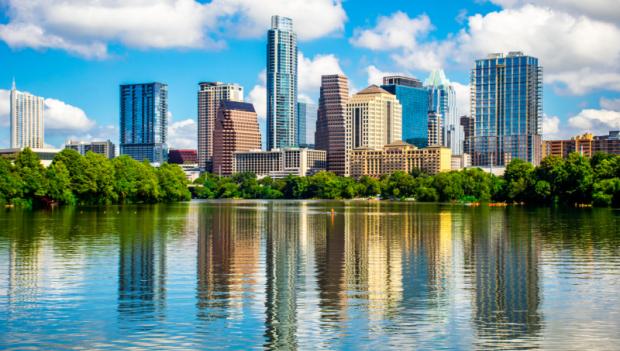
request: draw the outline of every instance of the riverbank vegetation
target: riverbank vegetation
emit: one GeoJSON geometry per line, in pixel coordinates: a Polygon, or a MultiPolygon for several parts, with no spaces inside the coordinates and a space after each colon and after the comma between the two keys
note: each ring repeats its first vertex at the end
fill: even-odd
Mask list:
{"type": "Polygon", "coordinates": [[[537,168],[522,160],[513,160],[507,167],[503,177],[498,177],[475,168],[430,175],[417,171],[411,173],[397,172],[379,179],[363,177],[357,180],[345,177],[340,177],[328,172],[322,172],[306,177],[289,176],[283,179],[258,178],[250,173],[237,174],[230,177],[221,177],[211,174],[205,174],[195,181],[194,196],[207,199],[221,198],[272,199],[346,199],[366,197],[378,197],[392,199],[405,199],[409,198],[425,202],[449,202],[453,201],[470,202],[501,202],[551,205],[556,204],[575,205],[620,206],[620,155],[597,154],[590,158],[583,157],[575,153],[564,159],[557,157],[546,157],[537,168]]]}
{"type": "Polygon", "coordinates": [[[12,160],[0,157],[0,204],[12,206],[27,207],[56,204],[101,205],[110,204],[171,202],[191,199],[185,174],[180,167],[166,163],[156,169],[146,162],[138,162],[127,156],[121,156],[111,160],[101,155],[89,152],[84,156],[73,150],[66,149],[57,154],[48,168],[42,166],[38,156],[29,149],[25,149],[12,160]]]}

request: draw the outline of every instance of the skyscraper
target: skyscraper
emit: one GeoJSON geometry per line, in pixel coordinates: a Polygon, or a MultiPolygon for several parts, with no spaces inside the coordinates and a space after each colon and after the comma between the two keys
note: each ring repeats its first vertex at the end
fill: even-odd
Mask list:
{"type": "Polygon", "coordinates": [[[237,84],[230,84],[218,82],[199,82],[198,101],[198,153],[199,167],[203,170],[211,170],[211,165],[213,153],[213,133],[217,114],[217,110],[222,100],[239,101],[243,101],[243,87],[237,84]]]}
{"type": "Polygon", "coordinates": [[[423,87],[421,82],[417,79],[408,77],[398,76],[389,76],[383,78],[383,83],[382,88],[392,94],[394,94],[402,106],[402,136],[403,140],[418,147],[426,147],[428,137],[427,133],[428,129],[429,94],[427,89],[423,87]]]}
{"type": "Polygon", "coordinates": [[[316,105],[309,103],[302,102],[298,102],[297,105],[297,133],[297,145],[300,147],[306,147],[310,144],[314,144],[314,137],[308,139],[308,132],[307,128],[311,121],[316,118],[317,110],[316,105]]]}
{"type": "Polygon", "coordinates": [[[297,127],[296,123],[297,93],[297,43],[292,21],[289,17],[272,16],[271,27],[268,31],[267,60],[266,74],[267,78],[267,149],[296,146],[297,127]]]}
{"type": "Polygon", "coordinates": [[[427,143],[429,147],[434,146],[444,146],[442,131],[444,129],[443,127],[441,114],[440,114],[435,111],[428,111],[428,141],[427,143]]]}
{"type": "Polygon", "coordinates": [[[255,150],[261,148],[261,139],[257,116],[253,105],[249,103],[222,100],[218,109],[217,117],[213,134],[213,172],[223,175],[229,175],[233,173],[233,167],[234,153],[237,152],[255,150]]]}
{"type": "Polygon", "coordinates": [[[511,52],[507,55],[493,53],[485,59],[476,60],[476,66],[471,72],[471,112],[475,122],[473,143],[472,164],[479,166],[505,166],[511,159],[518,158],[537,165],[541,161],[542,80],[542,68],[535,57],[527,56],[520,52],[511,52]]]}
{"type": "Polygon", "coordinates": [[[315,145],[316,149],[327,151],[327,156],[328,170],[339,175],[345,175],[346,171],[347,157],[345,137],[347,113],[347,104],[349,96],[348,80],[346,76],[340,75],[324,75],[322,78],[317,116],[315,138],[315,145]]]}
{"type": "Polygon", "coordinates": [[[11,135],[11,148],[22,148],[26,147],[33,148],[44,148],[44,99],[26,92],[21,92],[16,89],[15,80],[13,82],[10,94],[11,135]]]}
{"type": "Polygon", "coordinates": [[[347,149],[367,148],[376,149],[382,148],[386,145],[397,141],[401,141],[402,133],[402,107],[396,97],[385,90],[375,85],[372,85],[352,96],[347,105],[347,125],[346,133],[347,149]]]}
{"type": "Polygon", "coordinates": [[[167,158],[167,148],[168,107],[167,96],[168,88],[166,84],[158,83],[148,83],[144,84],[128,84],[120,86],[120,155],[128,155],[139,161],[146,160],[153,163],[164,163],[167,158]]]}
{"type": "Polygon", "coordinates": [[[471,149],[471,140],[474,135],[474,121],[472,117],[466,115],[460,117],[460,124],[463,129],[463,153],[471,154],[472,150],[471,149]]]}
{"type": "Polygon", "coordinates": [[[438,70],[433,70],[423,85],[428,89],[430,97],[429,104],[429,110],[433,111],[441,117],[441,127],[440,131],[441,137],[441,145],[447,147],[451,148],[453,154],[457,155],[462,153],[462,147],[463,131],[460,125],[456,109],[456,95],[454,87],[446,77],[444,71],[440,69],[438,70]]]}

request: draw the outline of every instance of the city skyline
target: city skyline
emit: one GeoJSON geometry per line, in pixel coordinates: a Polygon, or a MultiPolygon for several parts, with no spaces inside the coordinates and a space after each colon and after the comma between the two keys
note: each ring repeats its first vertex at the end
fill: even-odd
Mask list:
{"type": "MultiPolygon", "coordinates": [[[[462,97],[467,96],[468,74],[474,60],[495,52],[523,51],[527,55],[537,57],[545,68],[544,105],[544,137],[548,139],[556,136],[567,137],[587,132],[606,134],[608,130],[620,127],[619,68],[612,65],[620,56],[620,49],[606,44],[620,37],[619,16],[598,11],[591,5],[550,5],[537,2],[529,6],[515,1],[512,6],[501,7],[491,2],[417,6],[398,1],[379,6],[370,2],[343,3],[322,0],[304,10],[310,15],[319,7],[323,26],[310,25],[295,6],[285,7],[278,1],[265,2],[264,9],[250,15],[237,8],[231,18],[248,18],[247,24],[232,20],[230,25],[245,29],[238,34],[209,40],[210,30],[196,40],[204,44],[174,42],[180,33],[172,32],[158,46],[153,40],[145,45],[139,39],[131,40],[120,34],[91,33],[82,37],[69,37],[57,28],[43,27],[42,35],[63,38],[65,44],[44,44],[40,41],[19,42],[17,23],[26,21],[10,0],[5,9],[0,10],[0,55],[6,65],[0,76],[0,125],[4,133],[0,135],[0,146],[8,147],[8,92],[14,75],[22,91],[45,97],[45,142],[59,148],[67,139],[87,139],[92,138],[118,140],[118,84],[160,81],[170,86],[170,147],[196,149],[196,140],[187,136],[196,134],[197,114],[195,99],[195,85],[202,80],[237,82],[246,89],[246,100],[256,105],[264,137],[264,106],[257,103],[264,100],[265,34],[272,14],[290,15],[299,31],[299,101],[317,103],[321,74],[345,73],[351,82],[351,94],[390,73],[402,73],[423,80],[433,68],[443,68],[449,80],[456,83],[458,105],[469,105],[462,97]],[[519,25],[494,31],[503,21],[534,17],[542,18],[535,32],[553,32],[557,37],[548,48],[540,48],[529,32],[519,25]],[[588,44],[597,57],[584,53],[577,34],[590,38],[588,44]],[[587,36],[588,23],[602,35],[587,36]],[[567,24],[554,31],[555,22],[567,24]],[[89,50],[107,54],[93,56],[89,50]]],[[[122,12],[123,7],[114,8],[104,2],[99,7],[122,12]]],[[[43,6],[33,17],[45,15],[49,6],[43,6]]],[[[546,36],[539,42],[550,42],[546,36]]],[[[80,8],[68,8],[79,12],[80,8]]]]}

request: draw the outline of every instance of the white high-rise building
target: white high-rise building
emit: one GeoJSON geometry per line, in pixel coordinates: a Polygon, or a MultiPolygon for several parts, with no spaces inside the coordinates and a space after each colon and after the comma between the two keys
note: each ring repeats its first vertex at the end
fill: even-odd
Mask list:
{"type": "Polygon", "coordinates": [[[43,120],[44,110],[44,99],[26,92],[21,92],[16,89],[15,82],[13,81],[10,97],[11,131],[11,148],[22,148],[26,147],[33,148],[44,148],[44,124],[43,120]]]}
{"type": "Polygon", "coordinates": [[[424,82],[424,86],[428,89],[430,95],[429,110],[439,116],[441,125],[440,130],[440,146],[449,147],[454,155],[459,155],[463,153],[462,146],[462,142],[464,137],[463,128],[460,123],[456,106],[456,95],[455,90],[452,84],[447,78],[443,70],[440,69],[432,71],[428,79],[424,82]]]}
{"type": "Polygon", "coordinates": [[[217,82],[199,82],[198,101],[198,162],[201,169],[210,171],[213,155],[213,133],[215,129],[215,122],[217,115],[217,111],[221,101],[223,100],[243,102],[243,87],[237,84],[233,84],[217,82]]]}

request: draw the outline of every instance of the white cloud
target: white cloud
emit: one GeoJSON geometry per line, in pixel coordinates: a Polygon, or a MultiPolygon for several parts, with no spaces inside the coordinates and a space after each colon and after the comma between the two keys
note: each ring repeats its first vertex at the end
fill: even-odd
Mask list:
{"type": "Polygon", "coordinates": [[[255,85],[248,96],[248,102],[252,103],[258,116],[259,120],[264,121],[266,118],[266,88],[264,84],[260,85],[255,85]]]}
{"type": "Polygon", "coordinates": [[[416,48],[417,44],[416,40],[420,37],[425,36],[429,31],[433,29],[429,18],[425,13],[415,18],[411,18],[405,13],[398,11],[388,17],[380,16],[375,27],[371,29],[356,29],[353,37],[350,41],[353,45],[374,50],[388,50],[401,48],[411,50],[416,48]]]}
{"type": "Polygon", "coordinates": [[[533,4],[545,7],[549,7],[576,15],[586,15],[590,17],[612,21],[616,21],[620,20],[620,7],[617,0],[538,0],[490,0],[494,3],[503,7],[508,8],[519,6],[526,4],[533,4]]]}
{"type": "Polygon", "coordinates": [[[45,109],[44,112],[44,122],[46,130],[61,131],[86,131],[95,126],[95,122],[89,119],[84,111],[77,107],[67,104],[62,101],[50,98],[46,98],[44,102],[45,109]]]}
{"type": "Polygon", "coordinates": [[[343,72],[339,64],[338,58],[332,54],[326,54],[324,55],[318,54],[311,58],[307,58],[299,51],[298,62],[298,86],[299,94],[316,95],[321,84],[321,76],[331,74],[342,74],[343,72]]]}
{"type": "Polygon", "coordinates": [[[373,65],[371,65],[366,68],[367,78],[368,76],[367,81],[368,85],[379,85],[383,84],[383,77],[393,75],[407,75],[403,73],[383,71],[373,65]]]}
{"type": "Polygon", "coordinates": [[[0,127],[8,127],[10,124],[10,91],[6,90],[0,89],[0,127]]]}
{"type": "Polygon", "coordinates": [[[600,107],[607,110],[611,110],[620,111],[620,98],[613,99],[609,99],[602,97],[599,101],[600,107]]]}
{"type": "Polygon", "coordinates": [[[590,109],[584,109],[577,115],[569,118],[568,122],[571,127],[584,131],[591,132],[596,135],[601,135],[606,134],[611,130],[620,130],[620,112],[618,111],[590,109]]]}
{"type": "MultiPolygon", "coordinates": [[[[552,8],[532,5],[525,5],[520,7],[509,8],[484,15],[478,14],[468,17],[467,26],[458,33],[450,35],[444,40],[423,42],[419,40],[427,33],[416,33],[417,38],[411,38],[402,45],[385,45],[393,50],[392,58],[397,64],[407,69],[418,69],[427,70],[454,64],[463,67],[472,67],[474,60],[495,52],[520,51],[539,58],[544,70],[544,78],[547,83],[552,83],[561,91],[572,94],[583,94],[596,89],[604,89],[620,91],[620,68],[617,64],[620,60],[620,45],[609,45],[620,42],[620,28],[618,24],[571,13],[552,8]]],[[[359,34],[351,40],[358,42],[359,34]]],[[[379,45],[364,46],[372,49],[379,45]]],[[[375,34],[382,32],[375,30],[375,34]]]]}
{"type": "Polygon", "coordinates": [[[60,49],[88,58],[104,58],[109,56],[108,45],[118,43],[129,47],[145,49],[184,48],[199,48],[218,49],[225,46],[224,37],[263,37],[268,28],[271,15],[276,13],[292,16],[300,39],[313,39],[344,30],[346,15],[339,0],[274,0],[266,1],[244,0],[216,0],[209,3],[204,3],[194,0],[3,0],[7,3],[9,23],[0,25],[0,38],[13,48],[60,49]]]}
{"type": "Polygon", "coordinates": [[[168,143],[171,148],[182,149],[196,149],[197,122],[193,119],[187,119],[175,122],[171,121],[168,128],[168,143]]]}

